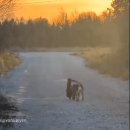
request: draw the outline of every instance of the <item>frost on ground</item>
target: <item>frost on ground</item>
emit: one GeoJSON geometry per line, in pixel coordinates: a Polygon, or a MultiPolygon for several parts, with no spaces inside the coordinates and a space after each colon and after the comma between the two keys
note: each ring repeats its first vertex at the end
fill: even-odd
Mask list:
{"type": "Polygon", "coordinates": [[[128,81],[120,81],[122,80],[112,78],[108,76],[99,74],[98,72],[85,66],[84,61],[78,57],[73,56],[68,53],[60,52],[46,52],[44,53],[21,53],[20,56],[22,63],[17,69],[7,74],[0,82],[4,89],[11,95],[17,99],[17,103],[19,110],[27,121],[22,123],[15,123],[14,125],[15,127],[9,130],[129,130],[129,85],[128,81]],[[86,100],[78,102],[71,101],[67,99],[65,94],[67,78],[71,78],[77,80],[82,83],[85,89],[84,95],[86,100]]]}

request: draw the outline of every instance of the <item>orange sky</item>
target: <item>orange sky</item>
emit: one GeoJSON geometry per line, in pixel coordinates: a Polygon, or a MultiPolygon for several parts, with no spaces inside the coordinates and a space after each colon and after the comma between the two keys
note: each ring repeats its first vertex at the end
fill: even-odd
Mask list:
{"type": "Polygon", "coordinates": [[[113,0],[19,0],[19,1],[15,14],[16,17],[21,18],[19,17],[24,17],[26,19],[31,18],[44,17],[49,19],[50,20],[56,16],[57,16],[59,11],[61,8],[64,9],[69,15],[72,11],[73,13],[75,10],[79,12],[86,11],[93,11],[99,14],[103,11],[107,9],[106,8],[110,7],[111,1],[113,0]]]}

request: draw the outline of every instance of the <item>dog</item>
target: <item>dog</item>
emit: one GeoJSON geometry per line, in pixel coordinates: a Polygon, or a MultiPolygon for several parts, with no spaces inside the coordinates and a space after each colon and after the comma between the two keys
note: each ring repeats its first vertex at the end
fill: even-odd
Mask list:
{"type": "Polygon", "coordinates": [[[82,102],[84,99],[84,88],[82,84],[75,80],[73,80],[69,78],[67,82],[66,96],[71,100],[79,101],[80,99],[81,96],[82,98],[82,102]]]}

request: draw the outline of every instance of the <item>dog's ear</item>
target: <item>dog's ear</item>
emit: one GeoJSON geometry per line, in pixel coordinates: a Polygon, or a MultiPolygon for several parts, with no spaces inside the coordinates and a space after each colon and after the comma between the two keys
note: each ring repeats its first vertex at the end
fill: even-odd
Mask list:
{"type": "Polygon", "coordinates": [[[68,78],[67,81],[71,81],[71,78],[68,78]]]}

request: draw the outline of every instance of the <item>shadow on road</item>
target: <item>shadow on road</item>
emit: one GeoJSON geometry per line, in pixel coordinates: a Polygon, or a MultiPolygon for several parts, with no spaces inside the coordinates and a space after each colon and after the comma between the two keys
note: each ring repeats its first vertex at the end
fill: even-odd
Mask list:
{"type": "Polygon", "coordinates": [[[15,103],[16,102],[13,102],[12,98],[9,98],[3,95],[0,95],[0,129],[4,129],[9,128],[14,126],[13,120],[16,118],[15,113],[18,112],[18,109],[15,103]]]}

